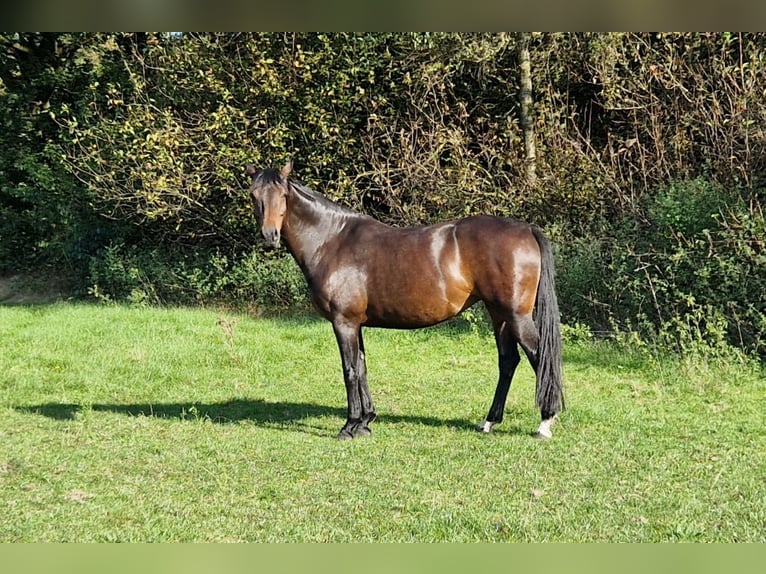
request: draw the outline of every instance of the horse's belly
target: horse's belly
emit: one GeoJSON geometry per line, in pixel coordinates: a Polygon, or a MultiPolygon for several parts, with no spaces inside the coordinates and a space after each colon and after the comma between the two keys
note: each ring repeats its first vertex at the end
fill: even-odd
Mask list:
{"type": "Polygon", "coordinates": [[[455,292],[448,295],[439,290],[429,289],[414,290],[409,289],[393,293],[388,293],[376,298],[372,292],[368,300],[365,325],[375,327],[404,328],[417,328],[430,326],[454,317],[473,302],[470,298],[470,293],[464,292],[455,292]]]}

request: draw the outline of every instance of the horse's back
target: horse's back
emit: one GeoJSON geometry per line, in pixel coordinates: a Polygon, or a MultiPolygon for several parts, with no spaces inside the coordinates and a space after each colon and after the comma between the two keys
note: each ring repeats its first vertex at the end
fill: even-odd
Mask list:
{"type": "Polygon", "coordinates": [[[491,305],[502,305],[524,313],[531,312],[539,276],[539,248],[529,225],[515,220],[489,216],[476,216],[460,220],[426,227],[394,228],[366,220],[360,220],[349,227],[335,259],[337,267],[328,283],[334,293],[331,298],[343,301],[342,307],[363,317],[363,323],[372,326],[413,328],[434,324],[454,316],[481,298],[491,305]]]}
{"type": "Polygon", "coordinates": [[[501,239],[505,241],[519,241],[529,237],[533,238],[530,224],[516,219],[489,215],[476,215],[455,221],[456,230],[461,241],[468,237],[491,242],[501,239]]]}

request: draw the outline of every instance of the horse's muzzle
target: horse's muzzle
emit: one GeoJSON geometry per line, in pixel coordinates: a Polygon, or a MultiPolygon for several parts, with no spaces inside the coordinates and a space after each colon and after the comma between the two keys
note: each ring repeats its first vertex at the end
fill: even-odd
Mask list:
{"type": "Polygon", "coordinates": [[[265,242],[268,247],[274,248],[278,248],[280,244],[280,233],[278,229],[274,228],[262,228],[262,234],[265,242]]]}

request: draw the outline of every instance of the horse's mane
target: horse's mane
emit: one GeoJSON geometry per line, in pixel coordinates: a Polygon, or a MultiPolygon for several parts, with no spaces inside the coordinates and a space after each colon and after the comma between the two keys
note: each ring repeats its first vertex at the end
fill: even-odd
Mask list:
{"type": "MultiPolygon", "coordinates": [[[[320,193],[315,191],[303,184],[292,180],[288,180],[289,187],[304,199],[310,202],[321,205],[323,209],[341,215],[348,216],[365,217],[367,216],[332,201],[320,193]]],[[[283,180],[279,170],[271,168],[267,168],[258,172],[255,178],[255,183],[259,185],[282,184],[283,180]]]]}
{"type": "Polygon", "coordinates": [[[364,215],[332,201],[320,193],[298,182],[293,181],[289,181],[290,188],[307,200],[321,205],[325,208],[336,213],[348,216],[364,217],[364,215]]]}

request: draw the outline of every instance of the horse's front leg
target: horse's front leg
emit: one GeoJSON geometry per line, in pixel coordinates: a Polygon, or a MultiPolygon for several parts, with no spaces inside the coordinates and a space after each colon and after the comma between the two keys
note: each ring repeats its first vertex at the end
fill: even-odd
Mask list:
{"type": "Polygon", "coordinates": [[[357,379],[361,403],[362,415],[362,421],[356,428],[354,432],[354,436],[364,436],[372,434],[369,424],[373,422],[377,416],[374,410],[374,407],[368,385],[365,353],[364,344],[362,333],[360,328],[358,333],[359,347],[359,355],[357,363],[358,367],[357,372],[357,379]]]}
{"type": "Polygon", "coordinates": [[[372,405],[366,380],[366,368],[361,344],[360,325],[341,319],[333,321],[333,327],[341,357],[348,405],[346,422],[338,434],[338,439],[347,439],[370,434],[369,424],[375,415],[372,411],[372,405]]]}

